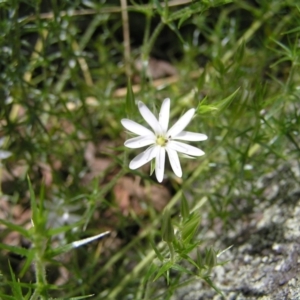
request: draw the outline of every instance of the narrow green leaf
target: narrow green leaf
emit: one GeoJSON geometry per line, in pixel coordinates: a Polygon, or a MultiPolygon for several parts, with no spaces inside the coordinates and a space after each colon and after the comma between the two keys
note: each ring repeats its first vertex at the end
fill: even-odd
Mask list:
{"type": "Polygon", "coordinates": [[[31,289],[29,289],[26,295],[25,294],[25,298],[23,295],[23,299],[26,300],[30,299],[31,295],[32,294],[31,289]]]}
{"type": "Polygon", "coordinates": [[[207,250],[206,248],[205,259],[205,265],[210,269],[214,267],[215,265],[216,267],[217,261],[217,256],[215,250],[212,248],[208,248],[207,250]]]}
{"type": "MultiPolygon", "coordinates": [[[[81,296],[68,298],[68,300],[77,300],[89,298],[94,296],[94,294],[90,294],[90,295],[81,296]]],[[[50,300],[52,299],[55,300],[61,300],[61,298],[50,298],[50,300]]]]}
{"type": "Polygon", "coordinates": [[[191,17],[191,11],[186,11],[181,17],[178,22],[178,29],[180,29],[181,25],[187,20],[191,17]]]}
{"type": "Polygon", "coordinates": [[[221,74],[219,75],[224,75],[226,70],[225,66],[222,61],[219,57],[216,57],[213,61],[213,66],[216,70],[217,71],[221,74]]]}
{"type": "Polygon", "coordinates": [[[208,286],[210,286],[219,294],[223,296],[224,298],[224,296],[221,290],[218,288],[216,286],[211,279],[210,276],[206,276],[202,278],[210,285],[208,286]]]}
{"type": "Polygon", "coordinates": [[[199,249],[197,249],[197,254],[196,261],[198,268],[202,269],[204,265],[204,260],[201,253],[199,249]]]}
{"type": "Polygon", "coordinates": [[[239,46],[236,51],[236,53],[234,57],[236,62],[239,62],[239,64],[242,60],[244,56],[245,52],[245,41],[243,41],[239,46]]]}
{"type": "Polygon", "coordinates": [[[217,102],[218,113],[220,113],[226,109],[231,103],[234,98],[238,92],[240,88],[237,88],[233,93],[224,99],[220,101],[217,102]]]}
{"type": "Polygon", "coordinates": [[[190,241],[194,236],[199,226],[200,222],[200,217],[198,213],[195,213],[191,214],[189,219],[184,225],[182,231],[182,239],[184,243],[189,243],[190,241]]]}
{"type": "Polygon", "coordinates": [[[169,26],[171,30],[173,30],[179,39],[182,43],[184,45],[188,46],[188,45],[185,41],[181,34],[174,23],[173,22],[169,22],[168,25],[169,26]]]}
{"type": "Polygon", "coordinates": [[[8,245],[6,244],[0,243],[0,248],[7,250],[19,255],[24,256],[28,256],[30,252],[30,250],[23,248],[15,246],[8,245]]]}
{"type": "Polygon", "coordinates": [[[162,231],[161,229],[162,234],[162,238],[165,242],[170,243],[174,240],[175,236],[174,233],[174,229],[171,220],[170,212],[167,208],[164,212],[164,214],[162,220],[162,231]]]}
{"type": "Polygon", "coordinates": [[[186,197],[185,197],[184,193],[182,193],[182,197],[180,205],[180,209],[181,215],[183,219],[183,222],[185,222],[188,218],[190,214],[189,207],[186,197]]]}
{"type": "Polygon", "coordinates": [[[191,264],[198,269],[199,269],[199,267],[197,263],[191,258],[187,255],[186,254],[181,256],[183,258],[191,264]]]}
{"type": "Polygon", "coordinates": [[[234,246],[232,245],[223,250],[217,253],[217,257],[219,257],[224,253],[229,250],[234,246]]]}
{"type": "Polygon", "coordinates": [[[158,12],[162,15],[164,11],[162,6],[160,2],[161,1],[155,0],[153,0],[154,3],[156,7],[158,12]]]}
{"type": "Polygon", "coordinates": [[[78,221],[80,222],[73,223],[69,225],[65,225],[60,227],[49,229],[48,230],[48,235],[51,236],[57,235],[63,233],[64,233],[76,227],[81,225],[82,223],[82,221],[78,221]]]}
{"type": "Polygon", "coordinates": [[[107,231],[105,232],[100,234],[87,238],[73,242],[63,246],[58,247],[54,249],[48,254],[47,253],[47,257],[51,258],[56,256],[67,252],[75,248],[77,248],[84,245],[103,237],[110,233],[111,232],[107,231]]]}
{"type": "Polygon", "coordinates": [[[0,299],[3,300],[15,300],[17,299],[13,296],[9,296],[5,294],[2,294],[0,291],[0,299]]]}
{"type": "Polygon", "coordinates": [[[32,220],[35,227],[39,222],[38,217],[38,209],[36,203],[35,193],[34,193],[30,179],[28,175],[27,176],[28,183],[30,194],[31,209],[32,213],[32,220]]]}
{"type": "Polygon", "coordinates": [[[233,92],[233,93],[224,99],[223,99],[212,104],[206,104],[207,100],[207,97],[206,97],[201,101],[196,110],[197,112],[197,114],[204,114],[208,113],[219,114],[225,110],[231,103],[236,95],[240,88],[239,88],[233,92]]]}
{"type": "MultiPolygon", "coordinates": [[[[201,241],[199,241],[192,243],[190,242],[186,243],[182,243],[184,244],[184,248],[180,250],[180,255],[186,255],[190,253],[190,252],[201,244],[201,241]]],[[[193,239],[193,236],[192,237],[193,239]]]]}
{"type": "Polygon", "coordinates": [[[43,219],[44,209],[44,203],[45,189],[45,185],[43,181],[40,188],[39,203],[39,219],[41,220],[43,219]]]}
{"type": "Polygon", "coordinates": [[[135,114],[136,109],[134,93],[133,92],[130,78],[128,78],[127,88],[126,103],[126,113],[128,118],[132,118],[135,114]]]}
{"type": "Polygon", "coordinates": [[[158,267],[154,264],[152,262],[148,269],[143,279],[143,283],[145,284],[151,277],[156,271],[158,267]]]}
{"type": "Polygon", "coordinates": [[[161,254],[157,248],[155,244],[151,239],[150,241],[151,245],[157,256],[160,261],[163,261],[164,258],[161,254]]]}
{"type": "Polygon", "coordinates": [[[4,225],[13,231],[19,232],[22,236],[29,238],[31,236],[30,231],[31,230],[27,230],[22,227],[9,222],[3,219],[0,219],[0,223],[4,225]]]}
{"type": "Polygon", "coordinates": [[[174,264],[172,267],[172,269],[179,271],[182,273],[186,273],[190,275],[194,275],[194,273],[187,269],[182,266],[178,265],[179,264],[174,264]]]}
{"type": "Polygon", "coordinates": [[[26,259],[25,264],[23,265],[21,270],[19,274],[20,278],[21,278],[25,275],[28,270],[28,269],[31,265],[34,258],[35,253],[33,251],[29,251],[27,256],[26,259]]]}
{"type": "Polygon", "coordinates": [[[173,268],[171,267],[175,264],[171,261],[168,261],[167,263],[162,266],[158,272],[153,280],[154,281],[155,281],[171,268],[173,268]]]}
{"type": "Polygon", "coordinates": [[[12,286],[11,286],[13,294],[16,298],[17,299],[23,299],[23,296],[21,288],[17,281],[15,277],[15,275],[11,267],[11,265],[9,261],[8,261],[10,272],[12,280],[12,286]]]}
{"type": "Polygon", "coordinates": [[[300,32],[300,26],[299,26],[297,27],[296,27],[290,30],[286,31],[281,34],[285,35],[283,34],[288,34],[298,32],[300,32]]]}
{"type": "Polygon", "coordinates": [[[155,160],[153,160],[155,159],[151,160],[150,169],[150,177],[152,175],[155,170],[155,160]]]}

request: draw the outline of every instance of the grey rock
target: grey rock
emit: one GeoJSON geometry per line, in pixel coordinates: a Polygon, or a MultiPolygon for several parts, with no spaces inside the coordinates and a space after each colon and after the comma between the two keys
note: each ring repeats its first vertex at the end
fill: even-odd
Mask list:
{"type": "MultiPolygon", "coordinates": [[[[220,261],[229,261],[224,265],[214,268],[211,275],[214,283],[224,294],[225,299],[238,300],[250,299],[261,300],[300,300],[300,179],[295,180],[295,174],[300,174],[296,166],[297,162],[291,162],[281,168],[259,179],[258,184],[264,191],[260,200],[255,202],[256,206],[248,220],[237,220],[235,228],[230,230],[229,234],[214,235],[208,232],[208,236],[214,237],[214,244],[216,249],[225,249],[231,245],[234,246],[221,255],[220,261]],[[291,172],[294,176],[294,180],[289,180],[291,172]]],[[[190,284],[177,290],[172,300],[207,300],[211,299],[215,300],[224,299],[205,284],[190,284]]]]}

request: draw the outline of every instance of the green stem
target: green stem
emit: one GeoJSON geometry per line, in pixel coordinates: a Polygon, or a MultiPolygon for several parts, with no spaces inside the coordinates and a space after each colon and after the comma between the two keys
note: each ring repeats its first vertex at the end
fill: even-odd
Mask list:
{"type": "Polygon", "coordinates": [[[152,35],[149,40],[150,41],[145,41],[143,48],[142,59],[143,67],[144,65],[144,61],[147,61],[149,57],[150,52],[153,47],[154,44],[158,36],[163,28],[165,24],[162,22],[160,22],[155,29],[152,35]]]}
{"type": "Polygon", "coordinates": [[[153,279],[153,276],[149,276],[151,277],[147,280],[145,289],[145,293],[143,299],[143,300],[147,300],[150,299],[150,294],[151,288],[150,290],[150,285],[153,279]]]}
{"type": "Polygon", "coordinates": [[[46,291],[47,282],[46,277],[46,273],[45,266],[43,258],[44,254],[44,248],[43,246],[44,242],[43,237],[40,236],[38,232],[34,232],[34,243],[35,257],[34,262],[36,278],[36,288],[33,294],[30,299],[31,300],[41,299],[44,300],[48,299],[46,291]]]}

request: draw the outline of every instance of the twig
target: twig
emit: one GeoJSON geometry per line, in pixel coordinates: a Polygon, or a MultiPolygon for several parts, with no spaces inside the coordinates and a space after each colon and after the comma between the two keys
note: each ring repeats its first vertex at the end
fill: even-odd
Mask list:
{"type": "Polygon", "coordinates": [[[130,56],[131,58],[130,52],[131,54],[130,45],[130,37],[129,22],[127,6],[127,0],[121,0],[122,15],[123,33],[124,56],[125,70],[127,77],[127,78],[131,78],[132,73],[131,71],[130,56]]]}
{"type": "MultiPolygon", "coordinates": [[[[72,17],[87,15],[101,14],[116,13],[120,13],[123,9],[119,7],[104,7],[100,9],[102,10],[88,9],[77,11],[70,12],[66,11],[61,11],[60,13],[60,17],[62,17],[68,15],[72,17]]],[[[178,6],[182,5],[187,4],[193,1],[194,0],[173,0],[168,2],[168,7],[178,6]]],[[[44,13],[40,14],[39,19],[54,19],[54,15],[53,11],[48,13],[44,13]]],[[[31,15],[25,17],[20,20],[24,21],[28,22],[37,20],[35,15],[31,15]]],[[[152,5],[144,4],[146,5],[140,5],[139,7],[144,8],[142,9],[149,8],[154,9],[156,8],[152,5]]],[[[136,8],[135,6],[131,5],[127,6],[128,10],[135,10],[136,8]]],[[[164,1],[161,5],[163,8],[165,5],[164,1]]]]}

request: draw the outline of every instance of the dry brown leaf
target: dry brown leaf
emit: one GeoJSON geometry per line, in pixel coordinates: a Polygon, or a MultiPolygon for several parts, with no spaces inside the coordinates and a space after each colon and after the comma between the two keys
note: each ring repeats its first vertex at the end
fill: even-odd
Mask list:
{"type": "MultiPolygon", "coordinates": [[[[174,66],[168,62],[163,60],[159,60],[151,57],[148,63],[148,67],[146,71],[146,74],[148,78],[155,79],[164,78],[164,77],[177,75],[178,72],[174,66]]],[[[135,62],[135,67],[140,73],[142,70],[142,60],[138,58],[135,62]]],[[[141,77],[137,76],[134,78],[134,82],[140,82],[140,78],[141,77]]]]}
{"type": "Polygon", "coordinates": [[[121,177],[118,181],[113,190],[115,196],[115,200],[123,214],[123,215],[127,215],[131,209],[138,215],[145,214],[147,213],[145,205],[141,205],[143,202],[153,206],[157,211],[162,211],[171,198],[171,194],[167,188],[163,186],[153,185],[150,187],[145,187],[140,184],[140,180],[135,180],[130,177],[121,177]]]}

